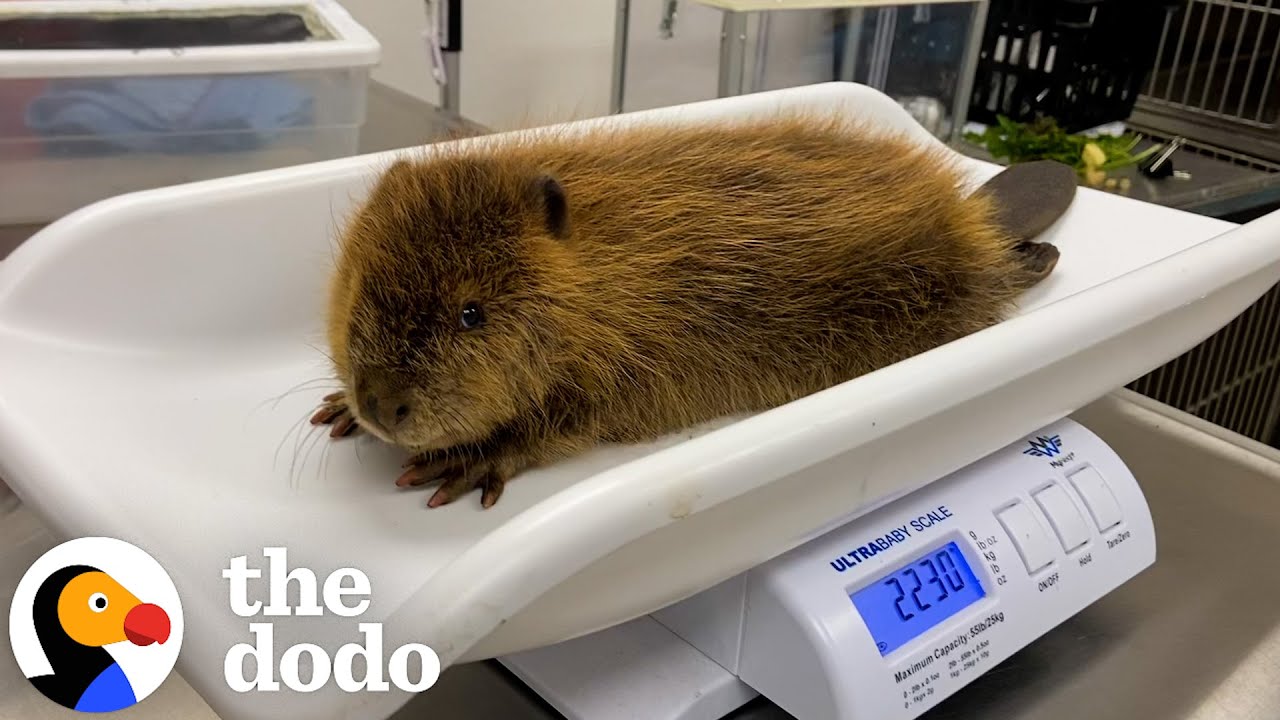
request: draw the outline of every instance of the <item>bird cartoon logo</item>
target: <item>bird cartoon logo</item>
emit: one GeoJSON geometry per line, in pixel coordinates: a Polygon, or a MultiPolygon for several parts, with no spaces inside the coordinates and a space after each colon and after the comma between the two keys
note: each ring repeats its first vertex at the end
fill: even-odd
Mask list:
{"type": "Polygon", "coordinates": [[[154,692],[174,668],[183,629],[180,602],[170,577],[152,557],[137,547],[111,538],[81,538],[55,547],[34,563],[17,587],[10,611],[10,639],[18,664],[34,687],[47,698],[71,710],[89,713],[109,712],[130,707],[154,692]]]}

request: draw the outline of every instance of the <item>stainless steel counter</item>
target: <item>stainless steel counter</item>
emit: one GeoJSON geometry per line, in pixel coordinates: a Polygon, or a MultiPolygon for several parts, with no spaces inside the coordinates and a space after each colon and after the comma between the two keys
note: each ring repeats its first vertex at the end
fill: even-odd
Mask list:
{"type": "MultiPolygon", "coordinates": [[[[1280,202],[1280,167],[1264,161],[1251,160],[1225,151],[1216,156],[1194,151],[1185,147],[1173,156],[1174,167],[1189,174],[1187,179],[1172,177],[1152,179],[1141,174],[1135,166],[1111,171],[1108,175],[1118,180],[1123,178],[1130,180],[1130,189],[1123,195],[1135,199],[1215,217],[1221,217],[1280,202]]],[[[992,157],[983,148],[958,140],[952,147],[967,155],[990,161],[992,157]]],[[[1136,150],[1141,151],[1152,144],[1144,141],[1136,150]]]]}

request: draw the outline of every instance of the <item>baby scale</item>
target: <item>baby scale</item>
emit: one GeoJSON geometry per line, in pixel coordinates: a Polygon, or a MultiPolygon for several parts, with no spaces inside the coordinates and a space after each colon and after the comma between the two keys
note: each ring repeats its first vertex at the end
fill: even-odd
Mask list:
{"type": "MultiPolygon", "coordinates": [[[[499,657],[560,708],[582,718],[718,718],[758,692],[802,718],[907,718],[917,715],[1154,562],[1153,528],[1141,492],[1119,459],[1088,431],[1063,418],[1195,346],[1251,305],[1280,279],[1280,213],[1237,225],[1082,187],[1067,215],[1044,234],[1063,254],[1053,276],[1025,294],[1013,316],[993,327],[773,410],[697,428],[643,446],[609,446],[525,475],[488,511],[475,498],[433,511],[391,485],[405,457],[375,443],[340,443],[307,454],[291,432],[328,389],[305,382],[331,372],[319,346],[336,228],[398,153],[388,152],[124,195],[83,209],[44,229],[0,264],[0,474],[51,530],[62,536],[111,535],[145,548],[166,568],[182,596],[186,628],[177,669],[223,720],[387,718],[413,698],[400,693],[236,693],[222,678],[228,647],[251,640],[246,621],[230,610],[221,573],[230,558],[285,545],[290,564],[322,573],[357,566],[371,579],[373,603],[360,621],[382,623],[386,648],[421,642],[436,650],[443,666],[499,657]]],[[[894,100],[865,86],[833,82],[570,123],[549,132],[576,132],[604,123],[710,123],[793,110],[838,114],[943,150],[894,100]]],[[[354,624],[281,617],[273,624],[278,648],[311,642],[331,652],[357,637],[354,624]]],[[[975,186],[1000,167],[951,153],[975,186]]],[[[507,142],[520,133],[457,142],[507,142]]]]}
{"type": "Polygon", "coordinates": [[[927,711],[1034,640],[1148,567],[1156,559],[1153,525],[1142,491],[1120,458],[1098,437],[1073,420],[1063,420],[913,493],[897,499],[707,591],[638,620],[585,637],[503,658],[505,665],[570,720],[649,718],[656,720],[708,720],[725,715],[760,694],[801,720],[910,720],[927,711]]]}

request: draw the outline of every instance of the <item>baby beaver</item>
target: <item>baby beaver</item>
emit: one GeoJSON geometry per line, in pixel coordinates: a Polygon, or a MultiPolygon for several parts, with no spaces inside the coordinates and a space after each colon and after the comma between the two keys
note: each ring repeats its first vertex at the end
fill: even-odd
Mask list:
{"type": "Polygon", "coordinates": [[[522,471],[602,444],[644,441],[715,418],[770,409],[964,336],[1003,320],[1020,294],[1051,273],[1059,254],[1052,245],[1030,242],[1070,206],[1076,186],[1074,171],[1057,163],[1016,164],[970,195],[945,151],[816,115],[785,115],[712,126],[606,127],[505,142],[443,148],[429,159],[397,162],[387,170],[344,232],[331,288],[327,337],[342,392],[328,396],[311,422],[332,424],[335,438],[360,428],[415,455],[397,485],[442,481],[427,504],[439,507],[478,487],[484,508],[496,503],[507,481],[522,471]]]}

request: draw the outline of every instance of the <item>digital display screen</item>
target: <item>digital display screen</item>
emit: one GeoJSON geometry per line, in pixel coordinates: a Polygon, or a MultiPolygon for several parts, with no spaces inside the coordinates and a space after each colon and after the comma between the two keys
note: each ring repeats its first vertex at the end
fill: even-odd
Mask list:
{"type": "Polygon", "coordinates": [[[887,655],[985,596],[985,592],[957,544],[952,542],[910,562],[851,595],[851,599],[867,626],[882,656],[887,655]]]}

